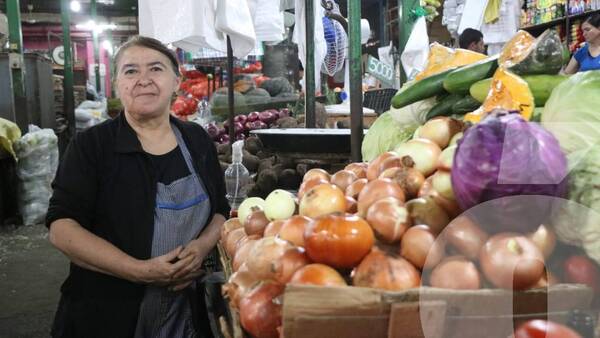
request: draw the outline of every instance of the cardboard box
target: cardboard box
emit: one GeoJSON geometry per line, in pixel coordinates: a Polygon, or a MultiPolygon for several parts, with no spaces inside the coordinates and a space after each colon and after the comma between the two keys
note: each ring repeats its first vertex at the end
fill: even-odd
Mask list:
{"type": "MultiPolygon", "coordinates": [[[[584,311],[590,309],[594,294],[592,289],[584,285],[570,284],[559,284],[546,289],[535,289],[513,293],[503,289],[488,289],[461,291],[424,287],[398,292],[389,292],[382,290],[358,287],[327,287],[286,285],[283,303],[283,332],[285,338],[508,338],[521,322],[532,319],[546,319],[565,324],[569,311],[576,309],[584,311]]],[[[239,324],[239,318],[232,310],[231,327],[226,337],[246,338],[239,324]]],[[[230,261],[219,245],[222,260],[227,278],[231,275],[230,261]]]]}
{"type": "Polygon", "coordinates": [[[569,284],[560,284],[547,289],[539,289],[513,293],[505,290],[487,289],[472,291],[445,290],[427,287],[399,292],[388,292],[373,289],[354,287],[325,288],[321,287],[288,285],[284,295],[283,318],[284,338],[375,338],[379,337],[386,338],[439,338],[443,337],[458,338],[482,337],[491,338],[498,337],[505,338],[511,334],[519,323],[525,320],[536,318],[550,319],[559,322],[565,322],[568,312],[574,309],[589,310],[594,292],[586,286],[569,284]]]}

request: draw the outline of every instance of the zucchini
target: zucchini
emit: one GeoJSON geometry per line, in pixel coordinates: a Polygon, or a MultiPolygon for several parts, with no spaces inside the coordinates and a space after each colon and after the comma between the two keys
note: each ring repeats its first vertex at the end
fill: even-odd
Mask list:
{"type": "Polygon", "coordinates": [[[437,103],[435,106],[430,109],[426,116],[426,119],[429,120],[435,117],[442,116],[448,116],[452,114],[452,107],[458,102],[464,98],[464,96],[459,94],[450,94],[445,98],[437,103]]]}
{"type": "MultiPolygon", "coordinates": [[[[534,97],[536,107],[543,107],[549,98],[554,88],[569,77],[565,75],[527,75],[522,77],[528,84],[531,91],[534,97]]],[[[471,96],[481,103],[486,99],[490,89],[492,78],[487,78],[489,79],[482,80],[472,85],[470,91],[471,96]]]]}
{"type": "Polygon", "coordinates": [[[446,91],[453,94],[468,94],[471,85],[483,79],[493,76],[494,73],[498,66],[498,55],[490,57],[475,63],[462,67],[453,71],[444,79],[443,86],[446,91]]]}
{"type": "Polygon", "coordinates": [[[466,96],[465,96],[454,104],[451,109],[452,110],[452,114],[463,114],[472,112],[477,109],[481,106],[481,103],[471,96],[472,95],[468,95],[466,96]]]}
{"type": "Polygon", "coordinates": [[[447,75],[455,69],[451,69],[438,74],[433,75],[416,82],[400,92],[393,97],[392,102],[393,108],[398,109],[419,101],[444,93],[443,82],[447,75]]]}

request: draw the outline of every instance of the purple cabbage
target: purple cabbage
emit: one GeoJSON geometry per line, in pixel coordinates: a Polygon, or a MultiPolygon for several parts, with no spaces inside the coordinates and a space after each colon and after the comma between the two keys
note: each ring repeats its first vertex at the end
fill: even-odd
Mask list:
{"type": "Polygon", "coordinates": [[[452,184],[456,199],[462,209],[477,214],[487,230],[498,231],[521,231],[534,229],[546,220],[552,206],[552,199],[547,197],[565,197],[567,190],[567,161],[555,137],[536,123],[527,122],[518,114],[501,110],[497,110],[480,123],[468,129],[458,143],[451,174],[452,184]],[[525,198],[505,198],[515,196],[529,196],[525,198]],[[495,201],[492,203],[483,203],[487,201],[495,201]]]}

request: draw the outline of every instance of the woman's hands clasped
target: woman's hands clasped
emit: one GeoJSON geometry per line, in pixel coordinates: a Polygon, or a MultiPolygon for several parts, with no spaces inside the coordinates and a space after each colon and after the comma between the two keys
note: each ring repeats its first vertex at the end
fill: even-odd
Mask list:
{"type": "Polygon", "coordinates": [[[179,291],[184,289],[191,285],[196,279],[205,273],[201,268],[203,260],[209,252],[211,248],[205,244],[201,237],[188,243],[185,247],[180,246],[165,254],[148,260],[142,261],[140,277],[138,279],[143,283],[161,286],[168,286],[171,291],[179,291]]]}

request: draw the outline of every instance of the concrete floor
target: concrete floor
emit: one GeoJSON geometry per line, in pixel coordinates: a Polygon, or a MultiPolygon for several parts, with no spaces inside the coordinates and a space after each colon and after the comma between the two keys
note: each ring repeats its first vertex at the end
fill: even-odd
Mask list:
{"type": "Polygon", "coordinates": [[[42,225],[34,226],[0,226],[0,338],[36,338],[49,337],[50,328],[60,293],[59,289],[68,272],[68,260],[47,241],[47,229],[42,225]]]}

